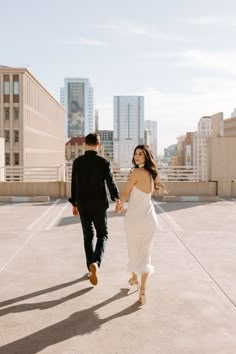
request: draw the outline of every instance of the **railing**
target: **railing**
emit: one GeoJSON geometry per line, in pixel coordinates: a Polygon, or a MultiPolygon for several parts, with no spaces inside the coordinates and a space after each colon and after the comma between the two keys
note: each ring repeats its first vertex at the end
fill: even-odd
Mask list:
{"type": "Polygon", "coordinates": [[[1,180],[7,181],[30,182],[39,182],[60,181],[65,180],[64,176],[63,176],[65,168],[63,164],[62,166],[29,167],[17,166],[11,166],[1,167],[0,172],[1,180]]]}
{"type": "MultiPolygon", "coordinates": [[[[158,168],[158,170],[160,178],[163,182],[168,181],[206,181],[207,179],[206,173],[205,171],[201,171],[195,166],[173,166],[163,167],[163,166],[158,168]]],[[[130,168],[129,170],[119,169],[114,169],[113,172],[116,181],[119,182],[126,182],[129,174],[130,172],[130,168]]]]}
{"type": "Polygon", "coordinates": [[[169,166],[167,167],[162,167],[158,168],[160,178],[163,182],[168,181],[204,181],[208,180],[206,171],[203,171],[198,168],[200,167],[194,166],[169,166]]]}
{"type": "MultiPolygon", "coordinates": [[[[72,173],[72,163],[66,163],[66,164],[54,166],[36,167],[10,166],[0,167],[0,181],[15,181],[34,182],[59,181],[70,182],[72,173]]],[[[202,171],[195,166],[169,166],[167,167],[159,167],[158,169],[160,177],[163,182],[168,181],[208,181],[206,171],[202,171]]],[[[114,168],[113,170],[114,178],[116,182],[126,182],[130,173],[130,169],[122,169],[114,168]]]]}

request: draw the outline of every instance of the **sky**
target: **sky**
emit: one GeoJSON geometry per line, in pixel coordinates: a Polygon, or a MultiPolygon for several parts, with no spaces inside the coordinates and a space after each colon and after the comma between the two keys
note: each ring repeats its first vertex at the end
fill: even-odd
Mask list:
{"type": "Polygon", "coordinates": [[[188,131],[196,131],[199,119],[203,116],[223,112],[225,119],[230,117],[236,105],[236,0],[230,0],[144,0],[40,0],[18,0],[6,1],[0,0],[0,11],[1,15],[0,26],[0,65],[20,67],[27,67],[31,72],[59,102],[60,96],[60,89],[64,84],[64,77],[80,77],[89,78],[94,89],[95,99],[95,106],[99,111],[99,129],[113,129],[113,95],[144,95],[145,119],[154,120],[158,122],[158,149],[161,154],[164,148],[176,143],[176,138],[188,131]]]}

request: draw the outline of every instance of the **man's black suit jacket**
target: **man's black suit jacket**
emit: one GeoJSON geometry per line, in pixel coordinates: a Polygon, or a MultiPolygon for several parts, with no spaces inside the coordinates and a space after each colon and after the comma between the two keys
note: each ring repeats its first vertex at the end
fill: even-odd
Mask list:
{"type": "Polygon", "coordinates": [[[79,212],[88,212],[105,211],[109,206],[105,183],[107,186],[112,200],[119,199],[119,194],[118,189],[113,179],[110,162],[106,159],[98,155],[97,156],[97,151],[86,151],[84,155],[77,158],[73,162],[71,187],[71,198],[69,198],[69,202],[74,206],[78,207],[79,212]]]}

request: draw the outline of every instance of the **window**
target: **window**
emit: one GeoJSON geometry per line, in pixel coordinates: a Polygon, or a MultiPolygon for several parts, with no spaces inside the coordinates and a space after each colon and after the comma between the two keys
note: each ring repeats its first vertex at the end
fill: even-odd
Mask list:
{"type": "Polygon", "coordinates": [[[4,75],[4,80],[3,89],[4,99],[4,103],[9,103],[10,101],[10,76],[8,75],[4,75]]]}
{"type": "Polygon", "coordinates": [[[19,153],[14,153],[14,165],[19,165],[19,153]]]}
{"type": "Polygon", "coordinates": [[[19,75],[13,75],[13,102],[15,103],[19,103],[19,75]]]}
{"type": "Polygon", "coordinates": [[[13,94],[15,95],[19,95],[19,81],[14,81],[13,84],[13,94]]]}
{"type": "Polygon", "coordinates": [[[10,112],[9,108],[4,108],[4,116],[5,120],[9,120],[10,112]]]}
{"type": "Polygon", "coordinates": [[[71,159],[75,159],[75,153],[74,148],[71,152],[71,159]]]}
{"type": "Polygon", "coordinates": [[[5,153],[5,163],[6,167],[8,165],[10,165],[10,153],[5,153]]]}
{"type": "Polygon", "coordinates": [[[8,81],[4,81],[4,95],[9,95],[10,93],[10,82],[8,81]]]}
{"type": "Polygon", "coordinates": [[[19,132],[20,131],[16,130],[14,132],[14,142],[19,142],[19,132]]]}
{"type": "Polygon", "coordinates": [[[14,107],[14,119],[17,120],[19,119],[19,108],[18,107],[14,107]]]}
{"type": "Polygon", "coordinates": [[[9,130],[5,130],[4,133],[5,142],[9,142],[10,140],[10,131],[9,130]]]}

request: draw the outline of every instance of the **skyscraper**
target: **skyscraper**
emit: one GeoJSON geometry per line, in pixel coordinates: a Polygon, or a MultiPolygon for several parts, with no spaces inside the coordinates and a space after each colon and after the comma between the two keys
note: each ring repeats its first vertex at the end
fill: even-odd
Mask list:
{"type": "Polygon", "coordinates": [[[99,112],[96,108],[95,110],[95,132],[98,132],[99,128],[99,112]]]}
{"type": "Polygon", "coordinates": [[[236,116],[236,108],[234,108],[233,112],[231,114],[231,118],[235,118],[236,116]]]}
{"type": "Polygon", "coordinates": [[[157,160],[157,122],[155,121],[149,120],[145,120],[145,129],[149,129],[147,130],[151,131],[151,144],[150,144],[154,154],[155,159],[157,160]]]}
{"type": "Polygon", "coordinates": [[[131,167],[131,163],[134,149],[138,144],[144,144],[144,96],[114,96],[113,103],[113,118],[114,140],[114,162],[117,166],[122,167],[131,167]]]}
{"type": "Polygon", "coordinates": [[[88,78],[64,78],[64,88],[61,88],[60,94],[60,98],[61,104],[65,107],[66,111],[65,118],[65,135],[69,138],[76,136],[84,136],[91,132],[95,130],[94,104],[93,99],[93,89],[88,78]]]}
{"type": "Polygon", "coordinates": [[[100,137],[101,143],[104,147],[104,157],[106,157],[108,159],[113,161],[113,131],[111,130],[98,130],[98,133],[100,137]]]}

